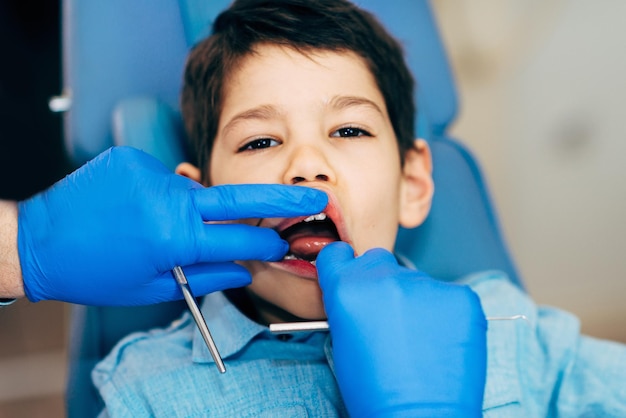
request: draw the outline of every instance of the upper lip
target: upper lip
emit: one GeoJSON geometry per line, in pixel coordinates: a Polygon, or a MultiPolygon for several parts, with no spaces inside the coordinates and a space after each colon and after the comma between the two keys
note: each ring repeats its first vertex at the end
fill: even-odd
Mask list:
{"type": "MultiPolygon", "coordinates": [[[[328,203],[326,207],[322,212],[326,214],[329,219],[334,223],[341,241],[349,242],[349,238],[346,229],[340,206],[339,206],[336,198],[333,193],[326,189],[318,188],[320,190],[324,191],[328,196],[328,203]]],[[[259,224],[259,226],[272,228],[280,234],[288,228],[304,220],[310,216],[308,215],[304,216],[289,218],[264,218],[259,224]]]]}

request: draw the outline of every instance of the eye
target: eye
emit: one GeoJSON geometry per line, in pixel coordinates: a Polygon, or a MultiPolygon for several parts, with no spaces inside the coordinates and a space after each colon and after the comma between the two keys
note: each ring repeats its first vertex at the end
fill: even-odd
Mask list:
{"type": "Polygon", "coordinates": [[[364,136],[371,137],[372,135],[367,131],[363,129],[355,127],[343,127],[331,133],[331,137],[343,137],[341,138],[350,137],[360,137],[364,136]]]}
{"type": "Polygon", "coordinates": [[[238,152],[251,151],[256,150],[263,149],[276,146],[280,144],[277,140],[270,138],[260,138],[249,142],[244,145],[238,149],[238,152]]]}

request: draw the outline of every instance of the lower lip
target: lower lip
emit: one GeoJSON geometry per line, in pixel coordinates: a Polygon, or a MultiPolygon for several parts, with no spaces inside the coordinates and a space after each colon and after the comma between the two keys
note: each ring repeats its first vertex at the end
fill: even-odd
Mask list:
{"type": "Polygon", "coordinates": [[[313,280],[317,280],[317,270],[315,266],[309,262],[304,260],[294,259],[289,260],[284,260],[277,262],[270,263],[273,265],[292,274],[308,279],[313,280]]]}

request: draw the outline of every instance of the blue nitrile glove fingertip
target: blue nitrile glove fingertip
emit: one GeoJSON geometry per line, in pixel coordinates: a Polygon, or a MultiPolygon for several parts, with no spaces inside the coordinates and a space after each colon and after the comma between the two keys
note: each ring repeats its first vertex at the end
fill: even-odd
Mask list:
{"type": "Polygon", "coordinates": [[[203,263],[182,267],[190,287],[196,297],[207,295],[206,294],[231,288],[245,287],[251,283],[251,276],[247,269],[232,262],[225,262],[221,263],[203,263]]]}
{"type": "Polygon", "coordinates": [[[355,257],[353,248],[348,244],[344,242],[338,241],[329,244],[322,249],[318,255],[316,261],[316,266],[318,273],[318,279],[322,288],[326,286],[337,271],[343,266],[355,257]]]}
{"type": "Polygon", "coordinates": [[[301,200],[301,204],[306,207],[311,207],[315,211],[321,212],[327,207],[328,203],[328,195],[324,192],[313,188],[301,186],[292,186],[301,189],[305,189],[305,193],[303,195],[301,200]]]}
{"type": "Polygon", "coordinates": [[[329,244],[324,247],[320,252],[317,257],[316,265],[318,263],[326,264],[325,263],[333,262],[335,259],[339,259],[337,261],[342,263],[349,259],[354,258],[354,251],[352,247],[347,243],[342,241],[337,241],[329,244]]]}
{"type": "Polygon", "coordinates": [[[282,239],[278,239],[280,240],[276,240],[276,250],[275,250],[261,261],[278,261],[282,260],[289,250],[289,243],[282,239]]]}

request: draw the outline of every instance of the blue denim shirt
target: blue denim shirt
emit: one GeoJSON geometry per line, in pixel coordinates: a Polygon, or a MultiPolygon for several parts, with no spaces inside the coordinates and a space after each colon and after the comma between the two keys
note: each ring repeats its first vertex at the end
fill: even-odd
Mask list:
{"type": "Polygon", "coordinates": [[[121,341],[107,358],[93,369],[92,377],[105,402],[108,414],[113,417],[201,417],[205,416],[226,417],[330,417],[347,416],[328,360],[330,355],[329,334],[320,332],[294,334],[290,339],[272,334],[268,328],[248,319],[219,292],[205,296],[201,309],[227,368],[226,374],[220,374],[192,318],[187,314],[166,329],[132,335],[121,341]]]}
{"type": "MultiPolygon", "coordinates": [[[[161,416],[166,417],[235,416],[242,417],[324,417],[347,416],[332,371],[332,360],[327,333],[294,334],[291,340],[270,334],[267,328],[250,320],[241,313],[219,292],[205,297],[202,310],[227,367],[226,374],[220,375],[193,321],[187,313],[168,328],[127,336],[93,371],[92,378],[106,404],[102,416],[125,417],[161,416]]],[[[525,293],[516,288],[500,272],[484,272],[462,280],[477,292],[487,316],[525,315],[529,321],[490,321],[488,332],[488,367],[484,401],[484,417],[626,417],[626,346],[581,336],[577,319],[568,313],[552,308],[536,307],[525,293]]]]}

